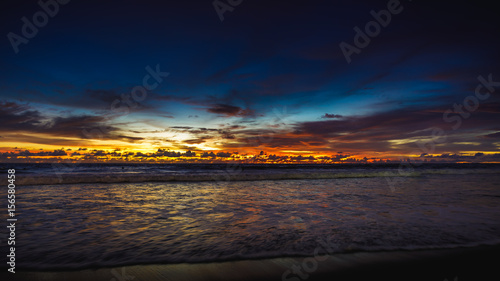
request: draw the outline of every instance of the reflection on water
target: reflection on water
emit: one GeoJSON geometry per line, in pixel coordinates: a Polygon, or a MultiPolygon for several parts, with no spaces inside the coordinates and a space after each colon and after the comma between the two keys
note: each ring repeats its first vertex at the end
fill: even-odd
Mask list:
{"type": "Polygon", "coordinates": [[[405,185],[393,192],[388,187],[384,178],[234,182],[217,183],[211,182],[167,183],[91,184],[47,186],[23,186],[18,189],[19,226],[17,230],[19,263],[20,267],[79,267],[95,265],[111,265],[153,262],[184,262],[207,261],[237,258],[264,257],[290,255],[311,255],[320,238],[332,237],[338,251],[439,247],[498,241],[500,235],[500,176],[492,174],[487,182],[482,175],[439,175],[408,179],[405,185]]]}

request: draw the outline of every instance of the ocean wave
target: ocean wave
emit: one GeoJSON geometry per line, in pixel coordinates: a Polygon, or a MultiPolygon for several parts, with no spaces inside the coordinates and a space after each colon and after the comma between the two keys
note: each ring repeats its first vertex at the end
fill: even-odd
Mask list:
{"type": "Polygon", "coordinates": [[[188,171],[184,173],[162,173],[158,174],[146,173],[64,173],[45,174],[43,175],[37,174],[29,174],[19,175],[16,179],[16,184],[21,185],[44,185],[67,184],[94,183],[129,183],[152,182],[201,182],[212,181],[216,182],[235,181],[244,181],[283,180],[326,179],[365,178],[394,177],[403,177],[407,178],[428,175],[481,174],[499,173],[499,170],[481,169],[430,169],[409,171],[389,170],[375,171],[371,170],[357,171],[348,171],[334,172],[330,171],[312,172],[293,172],[289,171],[271,172],[230,172],[222,170],[209,173],[194,173],[188,171]]]}
{"type": "MultiPolygon", "coordinates": [[[[91,261],[74,260],[62,259],[54,261],[46,260],[22,261],[18,267],[24,270],[79,270],[91,268],[109,267],[113,267],[135,265],[162,264],[175,264],[186,263],[191,264],[217,262],[225,262],[247,260],[284,258],[313,257],[317,248],[319,255],[328,255],[333,256],[345,254],[373,253],[406,251],[445,250],[469,248],[500,245],[500,239],[483,241],[460,244],[427,245],[410,245],[401,247],[388,245],[375,247],[359,247],[353,248],[337,249],[333,252],[327,252],[322,245],[317,245],[317,247],[308,251],[278,252],[273,251],[267,252],[259,252],[243,254],[238,253],[223,255],[189,256],[183,256],[175,255],[166,257],[132,256],[125,258],[122,253],[113,253],[109,255],[107,260],[91,261]]],[[[7,268],[7,265],[2,265],[0,268],[7,268]]]]}

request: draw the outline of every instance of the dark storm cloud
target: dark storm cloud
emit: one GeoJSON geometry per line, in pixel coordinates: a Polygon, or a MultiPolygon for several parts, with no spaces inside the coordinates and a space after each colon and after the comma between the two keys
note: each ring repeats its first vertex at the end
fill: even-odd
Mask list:
{"type": "Polygon", "coordinates": [[[100,116],[96,116],[82,115],[80,116],[56,117],[50,120],[44,127],[38,128],[38,132],[48,133],[54,135],[64,136],[71,137],[78,137],[85,138],[89,135],[84,132],[90,132],[93,130],[99,130],[103,134],[102,137],[109,137],[111,133],[117,131],[117,128],[109,126],[104,123],[108,120],[100,116]]]}
{"type": "Polygon", "coordinates": [[[4,101],[6,102],[0,102],[0,118],[2,121],[2,126],[0,130],[4,132],[21,131],[27,131],[36,129],[42,125],[41,120],[43,118],[39,111],[33,110],[27,105],[22,105],[12,102],[4,101]]]}
{"type": "Polygon", "coordinates": [[[22,105],[11,102],[0,102],[0,116],[3,123],[0,132],[7,133],[19,132],[45,134],[61,137],[69,137],[85,139],[87,138],[104,139],[120,139],[128,141],[135,141],[143,139],[141,138],[133,137],[117,134],[118,128],[107,124],[109,120],[102,116],[87,115],[56,117],[44,116],[38,111],[33,109],[27,105],[22,105]]]}

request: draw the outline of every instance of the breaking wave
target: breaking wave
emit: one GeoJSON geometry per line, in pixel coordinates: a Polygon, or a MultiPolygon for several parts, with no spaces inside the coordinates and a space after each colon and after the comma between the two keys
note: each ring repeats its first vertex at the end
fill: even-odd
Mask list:
{"type": "Polygon", "coordinates": [[[430,175],[478,174],[484,174],[499,173],[499,170],[479,169],[430,169],[409,171],[394,169],[377,171],[370,170],[358,171],[322,171],[318,172],[308,171],[303,172],[287,171],[263,171],[259,172],[255,171],[250,172],[224,171],[224,170],[200,173],[187,171],[182,173],[160,173],[156,172],[146,173],[70,173],[34,174],[18,174],[15,182],[20,185],[43,185],[66,184],[95,183],[128,183],[151,182],[201,182],[212,181],[216,182],[235,181],[296,180],[313,179],[334,179],[357,178],[401,177],[409,178],[430,175]]]}

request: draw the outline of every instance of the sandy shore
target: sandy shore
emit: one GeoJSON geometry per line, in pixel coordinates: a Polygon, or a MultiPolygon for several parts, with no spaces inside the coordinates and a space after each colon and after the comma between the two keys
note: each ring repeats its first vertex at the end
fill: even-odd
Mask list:
{"type": "Polygon", "coordinates": [[[386,252],[356,253],[343,254],[321,257],[315,260],[302,257],[296,258],[282,258],[220,262],[215,263],[181,264],[137,265],[110,268],[89,269],[73,271],[29,271],[17,270],[15,274],[9,273],[4,269],[0,276],[1,280],[87,281],[142,281],[173,280],[177,281],[188,280],[288,280],[292,281],[309,280],[407,280],[430,280],[443,281],[447,279],[451,281],[456,278],[461,281],[468,280],[496,280],[499,274],[497,270],[500,245],[440,250],[406,251],[386,252]],[[293,265],[299,268],[300,272],[293,274],[293,265]]]}

